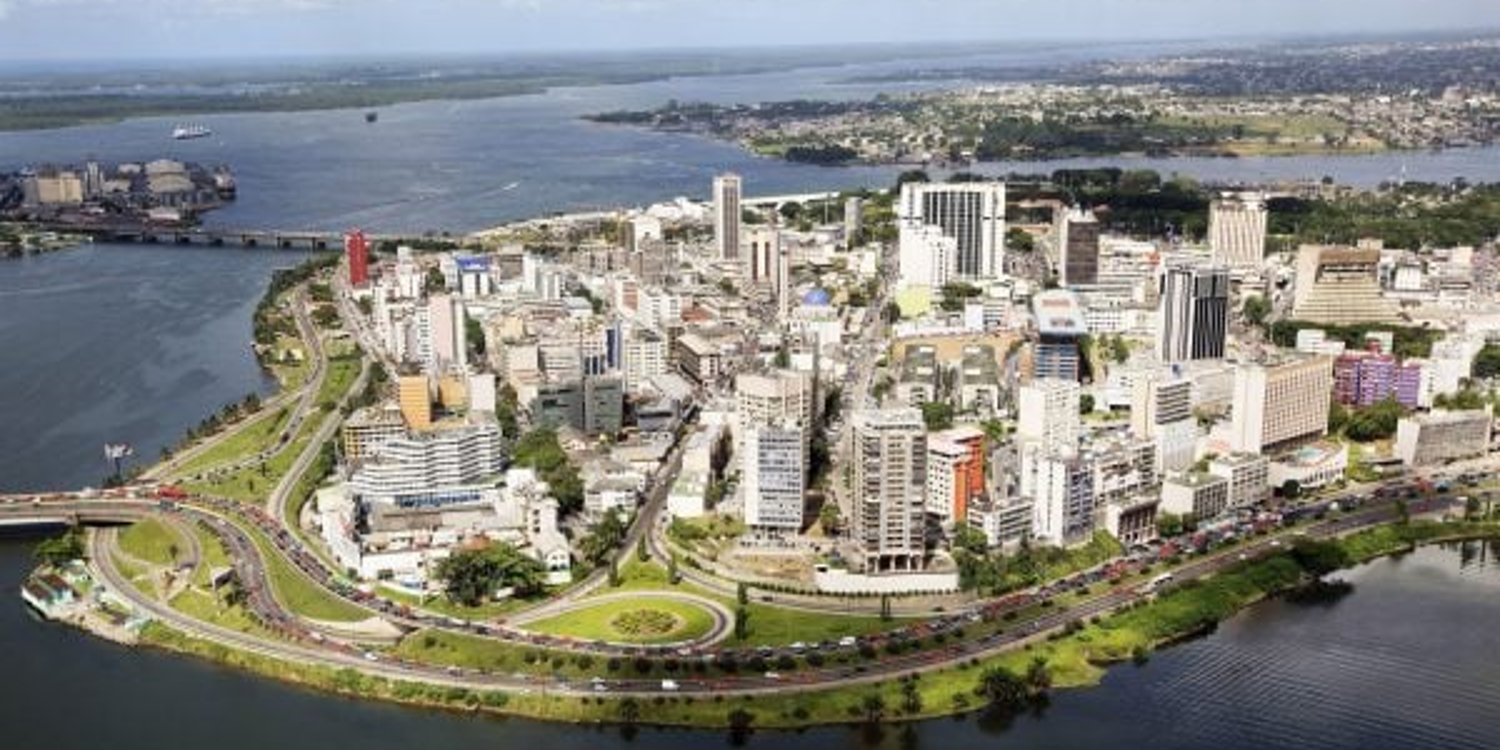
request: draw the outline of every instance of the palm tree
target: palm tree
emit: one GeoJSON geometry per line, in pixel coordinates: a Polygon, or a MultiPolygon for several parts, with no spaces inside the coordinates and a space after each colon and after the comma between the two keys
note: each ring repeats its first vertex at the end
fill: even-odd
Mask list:
{"type": "Polygon", "coordinates": [[[1042,693],[1050,689],[1052,682],[1052,678],[1046,658],[1039,655],[1034,657],[1028,668],[1025,680],[1033,692],[1042,693]]]}
{"type": "Polygon", "coordinates": [[[867,723],[872,724],[879,724],[885,715],[886,707],[885,701],[882,695],[878,693],[874,693],[866,695],[862,702],[861,707],[867,723]]]}

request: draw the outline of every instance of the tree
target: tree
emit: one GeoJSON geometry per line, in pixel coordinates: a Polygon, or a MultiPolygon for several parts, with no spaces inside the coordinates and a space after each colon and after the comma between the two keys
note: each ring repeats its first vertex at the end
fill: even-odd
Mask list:
{"type": "Polygon", "coordinates": [[[487,349],[487,344],[483,327],[477,319],[465,316],[465,336],[469,349],[474,353],[481,356],[485,354],[487,349]]]}
{"type": "Polygon", "coordinates": [[[749,600],[748,588],[744,582],[739,582],[736,589],[737,603],[742,607],[747,605],[749,600]]]}
{"type": "Polygon", "coordinates": [[[916,677],[912,677],[902,682],[902,710],[909,715],[914,715],[922,712],[923,702],[916,677]]]}
{"type": "Polygon", "coordinates": [[[924,402],[921,407],[924,422],[928,431],[935,431],[951,428],[953,424],[954,410],[953,406],[945,402],[924,402]]]}
{"type": "Polygon", "coordinates": [[[1272,310],[1270,302],[1260,295],[1249,295],[1245,300],[1242,306],[1242,311],[1245,318],[1252,326],[1263,327],[1267,318],[1272,310]]]}
{"type": "Polygon", "coordinates": [[[589,534],[580,541],[578,548],[580,553],[591,565],[600,566],[609,560],[613,552],[619,548],[626,535],[627,525],[618,508],[611,508],[590,529],[589,534]]]}
{"type": "Polygon", "coordinates": [[[867,694],[861,702],[861,710],[864,715],[866,723],[874,725],[880,723],[885,716],[886,704],[882,695],[878,692],[867,694]]]}
{"type": "Polygon", "coordinates": [[[518,596],[527,596],[540,592],[544,586],[545,567],[539,562],[507,543],[500,542],[481,549],[459,551],[439,562],[436,569],[436,576],[444,582],[446,592],[451,599],[467,606],[478,606],[500,588],[512,588],[518,596]]]}
{"type": "Polygon", "coordinates": [[[1029,701],[1030,693],[1025,682],[1006,668],[997,666],[988,669],[982,674],[974,692],[992,707],[1010,712],[1017,712],[1025,709],[1029,701]]]}
{"type": "Polygon", "coordinates": [[[82,534],[75,528],[60,536],[46,539],[37,544],[33,551],[34,558],[41,564],[46,565],[58,566],[74,560],[81,559],[85,556],[85,549],[82,534]]]}
{"type": "Polygon", "coordinates": [[[527,433],[519,439],[513,449],[513,462],[515,466],[535,469],[542,480],[547,483],[563,514],[573,513],[582,508],[584,491],[581,478],[562,448],[556,431],[548,428],[540,428],[527,433]]]}
{"type": "Polygon", "coordinates": [[[641,562],[646,562],[650,560],[650,554],[648,550],[645,538],[643,537],[638,541],[636,551],[637,559],[641,562]]]}
{"type": "Polygon", "coordinates": [[[819,523],[825,534],[827,534],[831,536],[837,534],[841,520],[841,512],[836,502],[830,498],[825,500],[819,512],[819,523]]]}
{"type": "Polygon", "coordinates": [[[1032,691],[1036,693],[1044,693],[1052,687],[1052,676],[1045,656],[1037,655],[1032,660],[1028,666],[1025,681],[1032,691]]]}
{"type": "Polygon", "coordinates": [[[748,626],[750,615],[748,607],[742,604],[736,608],[735,612],[734,631],[735,640],[744,641],[748,636],[748,626]]]}
{"type": "Polygon", "coordinates": [[[1012,227],[1007,230],[1005,241],[1008,248],[1023,253],[1031,253],[1035,248],[1035,241],[1030,233],[1017,227],[1012,227]]]}
{"type": "Polygon", "coordinates": [[[1089,414],[1093,412],[1095,408],[1095,397],[1091,394],[1080,394],[1080,404],[1079,408],[1080,414],[1089,414]]]}
{"type": "Polygon", "coordinates": [[[1473,362],[1473,374],[1475,378],[1487,379],[1500,375],[1500,345],[1492,344],[1487,344],[1480,351],[1473,362]]]}
{"type": "Polygon", "coordinates": [[[617,707],[617,711],[618,717],[622,724],[629,726],[635,725],[639,720],[641,713],[641,707],[637,699],[633,697],[626,697],[620,701],[617,707]]]}
{"type": "Polygon", "coordinates": [[[1291,499],[1295,499],[1301,495],[1301,483],[1294,479],[1288,479],[1279,487],[1280,495],[1284,498],[1291,499]]]}
{"type": "Polygon", "coordinates": [[[900,173],[897,178],[895,185],[895,192],[899,193],[901,188],[908,183],[926,183],[931,181],[928,173],[922,170],[908,170],[900,173]]]}
{"type": "Polygon", "coordinates": [[[1179,514],[1167,513],[1158,513],[1157,520],[1157,525],[1158,533],[1164,537],[1173,537],[1183,533],[1184,527],[1184,519],[1179,514]]]}

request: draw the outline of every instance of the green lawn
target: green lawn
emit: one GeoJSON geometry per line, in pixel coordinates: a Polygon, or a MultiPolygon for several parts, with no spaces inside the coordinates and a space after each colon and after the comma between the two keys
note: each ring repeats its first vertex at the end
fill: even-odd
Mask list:
{"type": "Polygon", "coordinates": [[[147,519],[136,522],[118,534],[119,548],[128,555],[143,561],[165,566],[174,565],[187,550],[187,545],[176,530],[156,519],[147,519]]]}
{"type": "Polygon", "coordinates": [[[883,621],[879,617],[852,615],[844,616],[782,608],[760,603],[752,603],[747,607],[749,614],[747,638],[743,641],[730,640],[729,644],[757,646],[763,645],[782,646],[797,642],[811,643],[822,641],[836,641],[843,637],[865,635],[893,629],[908,623],[901,621],[883,621]]]}
{"type": "Polygon", "coordinates": [[[229,463],[256,454],[273,446],[290,417],[291,407],[282,407],[271,414],[258,414],[252,423],[232,427],[236,433],[182,464],[173,474],[179,476],[188,476],[213,467],[229,463]]]}
{"type": "Polygon", "coordinates": [[[524,600],[510,599],[498,602],[488,602],[476,607],[469,607],[453,601],[445,595],[429,597],[424,603],[419,596],[387,586],[382,586],[380,590],[381,595],[394,601],[402,603],[414,608],[419,608],[447,616],[474,621],[491,620],[503,617],[533,602],[524,600]]]}
{"type": "Polygon", "coordinates": [[[527,625],[528,630],[546,634],[570,637],[588,641],[600,640],[621,643],[659,644],[688,641],[708,634],[713,626],[713,615],[708,609],[691,603],[663,598],[642,596],[601,602],[527,625]]]}
{"type": "Polygon", "coordinates": [[[332,622],[359,622],[374,616],[370,612],[351,604],[311,582],[279,554],[261,534],[242,525],[241,528],[249,534],[260,552],[268,579],[279,600],[291,612],[311,619],[332,622]]]}

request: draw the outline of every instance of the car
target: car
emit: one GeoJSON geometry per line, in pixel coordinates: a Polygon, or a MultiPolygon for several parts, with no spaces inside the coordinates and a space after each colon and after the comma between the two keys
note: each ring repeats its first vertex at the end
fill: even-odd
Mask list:
{"type": "Polygon", "coordinates": [[[773,671],[769,671],[764,673],[764,678],[768,680],[781,680],[782,676],[778,673],[773,671]]]}
{"type": "Polygon", "coordinates": [[[363,657],[367,660],[373,662],[379,661],[378,655],[373,652],[367,652],[364,652],[363,657]]]}
{"type": "Polygon", "coordinates": [[[857,638],[853,636],[845,636],[838,641],[838,646],[845,648],[850,648],[857,645],[857,638]]]}
{"type": "Polygon", "coordinates": [[[675,681],[670,679],[665,679],[661,681],[661,690],[668,692],[677,692],[680,688],[679,684],[675,681]]]}

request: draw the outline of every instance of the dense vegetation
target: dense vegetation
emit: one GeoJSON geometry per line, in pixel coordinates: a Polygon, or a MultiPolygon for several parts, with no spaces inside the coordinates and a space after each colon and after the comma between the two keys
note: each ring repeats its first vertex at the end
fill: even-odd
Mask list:
{"type": "Polygon", "coordinates": [[[1320,329],[1326,332],[1328,339],[1343,342],[1349,350],[1362,351],[1366,349],[1366,336],[1373,332],[1390,332],[1393,338],[1393,355],[1403,359],[1413,357],[1424,358],[1430,356],[1432,345],[1444,336],[1442,331],[1431,329],[1382,324],[1331,325],[1292,320],[1275,321],[1271,326],[1270,333],[1273,344],[1290,349],[1295,346],[1298,331],[1305,329],[1320,329]]]}
{"type": "Polygon", "coordinates": [[[436,571],[437,577],[444,581],[446,592],[451,599],[466,606],[478,606],[500,589],[511,588],[517,596],[529,596],[542,591],[545,570],[541,563],[506,543],[495,543],[482,549],[460,550],[439,562],[436,571]]]}
{"type": "Polygon", "coordinates": [[[526,434],[519,439],[513,448],[513,464],[518,467],[535,469],[539,477],[549,485],[553,496],[558,501],[560,512],[565,516],[583,508],[584,492],[582,480],[559,443],[557,431],[547,428],[540,428],[526,434]]]}
{"type": "Polygon", "coordinates": [[[1500,229],[1500,185],[1467,186],[1461,182],[1447,186],[1418,183],[1408,184],[1378,193],[1361,193],[1330,201],[1295,198],[1270,199],[1268,232],[1274,239],[1272,250],[1290,250],[1300,243],[1332,243],[1351,244],[1362,238],[1379,238],[1389,247],[1410,248],[1478,245],[1494,240],[1500,229]]]}

